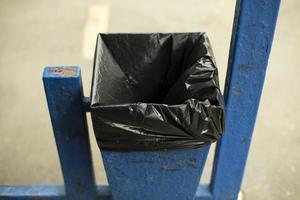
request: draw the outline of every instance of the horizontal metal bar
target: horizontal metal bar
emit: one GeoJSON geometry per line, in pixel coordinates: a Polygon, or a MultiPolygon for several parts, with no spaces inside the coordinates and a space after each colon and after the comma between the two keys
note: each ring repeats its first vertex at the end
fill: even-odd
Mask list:
{"type": "MultiPolygon", "coordinates": [[[[0,186],[0,199],[11,200],[33,200],[31,199],[38,200],[65,200],[65,191],[64,186],[60,185],[34,185],[32,186],[0,186]]],[[[208,185],[203,185],[201,184],[198,188],[196,194],[195,200],[212,200],[212,196],[208,185]]],[[[112,200],[111,192],[108,185],[98,185],[97,188],[97,200],[112,200]]]]}
{"type": "Polygon", "coordinates": [[[15,200],[22,200],[33,199],[58,200],[65,199],[65,190],[64,186],[58,185],[35,185],[33,186],[0,186],[0,199],[15,200]]]}

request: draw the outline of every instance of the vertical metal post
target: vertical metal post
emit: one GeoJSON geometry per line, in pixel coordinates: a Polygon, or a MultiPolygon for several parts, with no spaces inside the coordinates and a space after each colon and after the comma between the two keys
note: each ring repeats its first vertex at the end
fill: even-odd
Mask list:
{"type": "Polygon", "coordinates": [[[168,199],[173,200],[194,199],[199,183],[203,168],[208,154],[209,146],[192,150],[145,152],[125,152],[101,151],[103,161],[112,195],[114,200],[160,200],[168,199]]]}
{"type": "Polygon", "coordinates": [[[217,146],[211,186],[214,199],[223,200],[236,199],[239,192],[243,176],[249,148],[253,131],[266,71],[269,55],[271,48],[280,2],[280,0],[238,0],[237,2],[232,39],[225,92],[226,110],[226,121],[225,132],[223,137],[217,146]]]}
{"type": "Polygon", "coordinates": [[[65,184],[66,198],[74,200],[79,199],[96,199],[96,188],[94,178],[88,133],[86,118],[85,112],[83,108],[83,93],[81,80],[80,67],[48,67],[44,69],[43,79],[50,115],[56,142],[62,169],[65,184]]]}

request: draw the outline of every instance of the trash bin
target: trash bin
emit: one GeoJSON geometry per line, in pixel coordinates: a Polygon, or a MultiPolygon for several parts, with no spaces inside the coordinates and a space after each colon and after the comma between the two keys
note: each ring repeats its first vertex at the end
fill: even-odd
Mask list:
{"type": "Polygon", "coordinates": [[[98,145],[101,151],[110,186],[119,192],[113,194],[115,199],[157,199],[146,190],[142,195],[139,186],[144,185],[157,185],[155,190],[173,199],[186,199],[185,190],[178,188],[157,187],[162,183],[172,180],[181,181],[184,188],[189,188],[190,197],[194,195],[207,154],[209,147],[203,147],[221,138],[224,127],[224,105],[218,82],[218,73],[214,57],[206,33],[162,33],[140,34],[99,34],[97,40],[91,94],[91,113],[94,131],[98,145]],[[140,180],[141,173],[146,173],[147,177],[140,180]],[[165,175],[158,176],[159,172],[165,175]],[[176,178],[183,177],[182,181],[176,178]],[[137,197],[135,193],[143,196],[137,197]],[[148,176],[153,178],[148,180],[148,176]],[[192,183],[192,188],[188,185],[192,183]]]}
{"type": "Polygon", "coordinates": [[[205,33],[178,33],[168,34],[154,33],[152,34],[99,34],[97,42],[91,96],[91,112],[94,130],[99,147],[103,149],[122,151],[138,150],[189,149],[203,146],[219,139],[223,131],[224,123],[224,108],[222,96],[219,87],[217,69],[209,41],[205,33]]]}

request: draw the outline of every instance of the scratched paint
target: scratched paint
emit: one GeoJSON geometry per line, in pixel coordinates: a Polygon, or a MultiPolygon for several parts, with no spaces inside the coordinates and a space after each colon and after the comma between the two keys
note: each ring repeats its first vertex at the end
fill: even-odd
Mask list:
{"type": "MultiPolygon", "coordinates": [[[[205,150],[185,153],[181,152],[163,153],[159,156],[155,154],[146,156],[141,152],[134,154],[128,159],[123,156],[127,154],[108,154],[108,152],[101,152],[105,160],[105,166],[111,186],[111,190],[106,186],[97,186],[97,199],[106,200],[112,200],[112,191],[115,199],[125,199],[121,196],[133,192],[135,199],[142,199],[142,193],[149,195],[144,199],[177,199],[165,196],[164,191],[171,191],[175,193],[182,190],[181,199],[188,199],[190,196],[184,196],[185,192],[189,195],[197,187],[195,200],[225,200],[237,198],[240,187],[255,120],[268,59],[271,47],[280,0],[238,0],[235,21],[236,26],[232,35],[233,41],[231,47],[231,54],[229,60],[229,66],[227,78],[226,100],[227,112],[226,131],[222,140],[218,145],[213,173],[212,186],[201,185],[198,189],[194,180],[198,180],[201,173],[206,155],[205,150]],[[167,161],[175,163],[183,163],[181,171],[160,173],[160,168],[167,161]],[[123,176],[114,176],[114,170],[123,168],[123,176]],[[152,165],[154,170],[149,170],[150,174],[145,173],[143,166],[152,165]],[[239,86],[244,95],[232,90],[235,86],[239,86]],[[195,154],[196,160],[189,160],[190,154],[195,154]],[[162,176],[163,182],[154,181],[162,176]],[[190,165],[197,166],[193,172],[190,165]],[[184,184],[189,185],[188,192],[184,184]],[[263,39],[255,39],[259,36],[263,39]],[[135,181],[133,187],[131,181],[135,181]],[[259,30],[262,33],[256,34],[259,30]],[[125,185],[118,185],[125,182],[125,185]]],[[[58,126],[53,126],[56,136],[56,141],[65,179],[67,192],[70,198],[77,198],[84,192],[74,190],[72,183],[82,179],[89,189],[94,188],[94,182],[89,178],[93,178],[89,163],[90,152],[87,138],[75,140],[71,138],[65,139],[69,130],[60,124],[59,112],[71,114],[64,121],[65,125],[74,125],[74,116],[79,116],[79,121],[87,122],[83,114],[74,113],[58,106],[54,118],[58,126]],[[61,132],[66,132],[60,137],[56,134],[61,132]],[[71,180],[76,176],[78,180],[71,180]],[[88,162],[83,162],[86,158],[88,162]]],[[[0,186],[0,199],[19,200],[31,199],[42,200],[59,200],[66,199],[64,186],[0,186]]],[[[58,87],[62,86],[80,93],[70,93],[72,97],[79,100],[72,103],[73,108],[82,108],[81,76],[77,77],[76,83],[64,80],[60,80],[61,72],[50,74],[46,67],[43,77],[59,77],[46,83],[45,89],[47,93],[58,87]]],[[[49,109],[53,109],[55,104],[59,105],[60,99],[55,95],[49,104],[49,109]]],[[[95,194],[92,191],[86,190],[87,195],[95,194]]],[[[81,133],[87,136],[87,129],[81,133]]],[[[89,104],[85,100],[85,107],[89,104]]]]}
{"type": "Polygon", "coordinates": [[[212,182],[211,186],[213,194],[213,198],[218,200],[237,199],[240,190],[249,148],[253,131],[266,71],[269,55],[271,48],[280,1],[281,0],[239,0],[237,3],[235,20],[232,38],[226,83],[225,92],[226,111],[227,115],[224,135],[218,144],[216,149],[215,160],[212,176],[212,182]]]}
{"type": "Polygon", "coordinates": [[[140,200],[169,199],[176,200],[189,199],[193,199],[197,190],[204,165],[206,160],[209,147],[205,147],[203,148],[190,150],[178,151],[136,152],[123,152],[101,151],[103,162],[110,187],[115,200],[129,200],[136,199],[140,200]]]}

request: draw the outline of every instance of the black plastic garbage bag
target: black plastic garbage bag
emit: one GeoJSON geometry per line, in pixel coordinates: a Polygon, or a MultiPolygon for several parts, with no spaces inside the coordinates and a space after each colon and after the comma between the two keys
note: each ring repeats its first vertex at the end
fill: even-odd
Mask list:
{"type": "Polygon", "coordinates": [[[223,98],[219,88],[218,73],[209,41],[205,33],[154,33],[150,34],[98,34],[93,73],[91,100],[91,112],[94,130],[98,144],[101,149],[107,149],[119,151],[189,149],[199,147],[213,142],[220,138],[224,128],[224,109],[223,98]]]}

